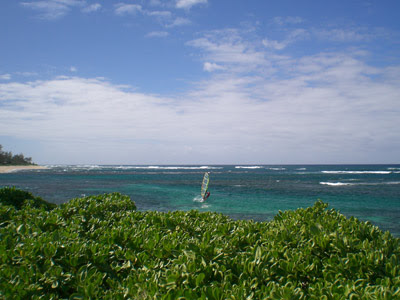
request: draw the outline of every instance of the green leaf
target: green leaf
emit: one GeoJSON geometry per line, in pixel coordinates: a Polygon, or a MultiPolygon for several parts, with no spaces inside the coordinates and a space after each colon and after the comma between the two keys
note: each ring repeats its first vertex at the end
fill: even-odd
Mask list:
{"type": "Polygon", "coordinates": [[[205,274],[203,273],[201,273],[197,275],[196,280],[196,286],[200,286],[200,285],[203,281],[205,277],[205,274]]]}

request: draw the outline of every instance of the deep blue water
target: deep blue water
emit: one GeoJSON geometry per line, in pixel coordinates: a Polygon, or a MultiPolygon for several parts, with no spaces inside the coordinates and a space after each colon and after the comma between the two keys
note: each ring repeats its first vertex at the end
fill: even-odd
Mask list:
{"type": "Polygon", "coordinates": [[[321,165],[221,166],[63,166],[50,166],[45,170],[19,171],[14,173],[0,174],[0,186],[14,186],[31,192],[51,202],[59,204],[67,201],[72,198],[103,193],[118,192],[128,195],[134,200],[139,210],[150,210],[167,211],[196,209],[202,211],[214,211],[228,215],[235,219],[252,219],[258,221],[270,220],[280,211],[312,206],[319,198],[347,216],[354,216],[364,221],[370,221],[384,230],[388,230],[394,235],[400,238],[400,165],[321,165]],[[205,171],[210,172],[210,198],[204,203],[200,202],[200,185],[205,171]]]}

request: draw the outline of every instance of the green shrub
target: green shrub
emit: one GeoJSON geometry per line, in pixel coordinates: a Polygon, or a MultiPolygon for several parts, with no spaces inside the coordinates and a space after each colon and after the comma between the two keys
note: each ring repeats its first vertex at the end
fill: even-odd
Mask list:
{"type": "Polygon", "coordinates": [[[400,299],[400,241],[387,233],[383,233],[376,227],[353,218],[348,219],[333,209],[328,210],[327,205],[319,201],[313,207],[279,213],[272,222],[234,221],[222,214],[193,211],[183,212],[138,212],[129,197],[116,193],[107,195],[75,199],[50,211],[26,205],[23,209],[10,211],[10,207],[0,205],[0,212],[8,217],[8,221],[0,227],[0,297],[28,299],[182,299],[400,299]]]}
{"type": "Polygon", "coordinates": [[[13,206],[17,209],[21,209],[25,205],[27,204],[27,201],[31,203],[29,205],[37,208],[42,207],[46,209],[46,210],[50,210],[56,207],[56,204],[50,203],[46,201],[39,197],[33,195],[29,192],[17,189],[14,187],[4,187],[0,189],[0,202],[4,205],[8,205],[13,206]]]}

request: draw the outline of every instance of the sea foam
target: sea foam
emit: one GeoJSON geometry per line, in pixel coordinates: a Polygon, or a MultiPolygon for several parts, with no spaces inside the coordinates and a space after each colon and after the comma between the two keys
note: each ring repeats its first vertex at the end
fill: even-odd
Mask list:
{"type": "Polygon", "coordinates": [[[335,182],[320,182],[321,185],[337,186],[342,186],[353,185],[355,185],[351,183],[335,182]]]}
{"type": "Polygon", "coordinates": [[[222,169],[222,167],[204,166],[161,166],[153,165],[151,166],[125,166],[113,167],[111,168],[122,169],[138,169],[157,170],[198,170],[217,169],[222,169]]]}
{"type": "Polygon", "coordinates": [[[389,171],[321,171],[322,173],[329,174],[390,174],[393,172],[389,171]]]}
{"type": "Polygon", "coordinates": [[[320,182],[321,185],[336,186],[346,186],[367,185],[375,186],[380,185],[395,185],[400,184],[400,182],[398,181],[393,181],[391,182],[360,182],[354,183],[336,182],[320,182]]]}
{"type": "Polygon", "coordinates": [[[263,168],[262,166],[235,166],[236,169],[258,169],[263,168]]]}

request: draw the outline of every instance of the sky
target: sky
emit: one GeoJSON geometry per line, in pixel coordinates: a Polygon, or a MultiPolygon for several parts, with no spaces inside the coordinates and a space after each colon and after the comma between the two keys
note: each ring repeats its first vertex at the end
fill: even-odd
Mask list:
{"type": "Polygon", "coordinates": [[[1,0],[0,5],[0,143],[5,150],[31,157],[38,164],[347,164],[400,163],[400,0],[302,0],[124,0],[118,1],[84,0],[1,0]]]}

